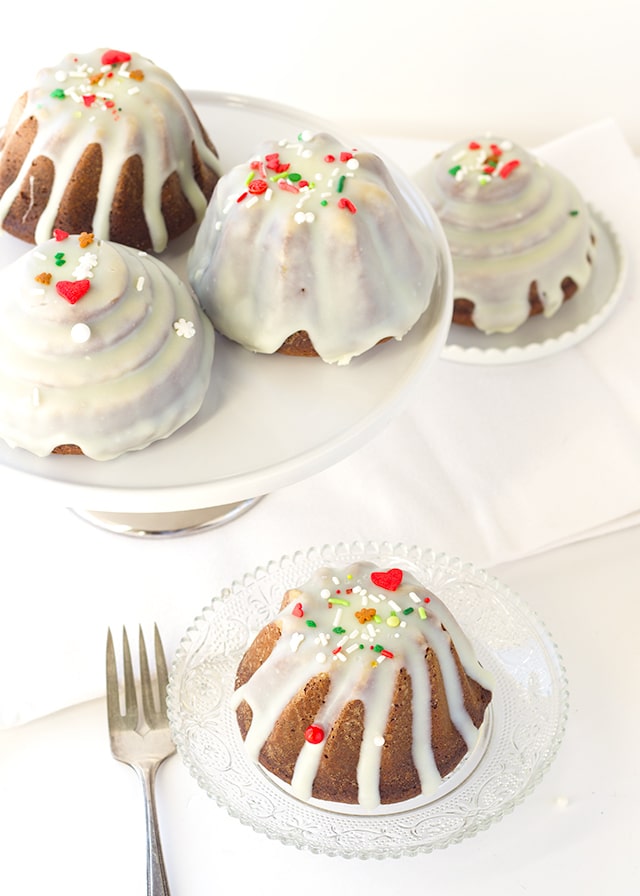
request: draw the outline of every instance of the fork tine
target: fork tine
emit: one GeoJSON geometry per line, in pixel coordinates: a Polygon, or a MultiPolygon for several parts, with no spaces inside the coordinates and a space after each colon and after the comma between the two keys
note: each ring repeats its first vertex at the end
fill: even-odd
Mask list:
{"type": "Polygon", "coordinates": [[[106,681],[107,703],[107,711],[109,720],[115,719],[121,715],[115,653],[112,634],[110,629],[108,629],[107,640],[106,665],[106,681]]]}
{"type": "Polygon", "coordinates": [[[154,624],[154,634],[155,650],[156,670],[160,701],[159,706],[162,712],[166,712],[166,698],[168,683],[168,672],[164,650],[157,624],[154,624]]]}
{"type": "Polygon", "coordinates": [[[149,725],[153,725],[156,711],[151,681],[148,658],[142,627],[140,625],[139,632],[140,680],[143,708],[146,721],[149,725]]]}
{"type": "Polygon", "coordinates": [[[135,681],[132,664],[129,642],[127,635],[126,628],[123,627],[123,648],[124,670],[125,717],[131,726],[134,728],[138,720],[138,710],[136,694],[135,681]]]}

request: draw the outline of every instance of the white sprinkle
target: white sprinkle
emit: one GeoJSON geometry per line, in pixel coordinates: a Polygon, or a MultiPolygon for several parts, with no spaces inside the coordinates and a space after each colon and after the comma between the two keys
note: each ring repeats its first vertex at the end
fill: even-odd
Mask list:
{"type": "Polygon", "coordinates": [[[60,70],[55,73],[55,78],[58,82],[62,83],[63,82],[67,79],[67,74],[64,70],[60,70]]]}
{"type": "Polygon", "coordinates": [[[328,589],[322,589],[320,593],[320,596],[325,599],[329,598],[331,595],[331,591],[328,589]]]}
{"type": "Polygon", "coordinates": [[[371,637],[372,638],[375,636],[376,632],[375,628],[371,623],[367,623],[367,631],[371,637]]]}
{"type": "Polygon", "coordinates": [[[273,190],[270,188],[264,193],[264,197],[265,201],[270,201],[271,199],[273,194],[273,190]]]}
{"type": "Polygon", "coordinates": [[[311,150],[307,149],[300,153],[301,158],[311,158],[313,154],[311,150]]]}
{"type": "Polygon", "coordinates": [[[451,160],[453,161],[457,161],[464,157],[466,154],[466,149],[462,149],[456,153],[452,155],[451,160]]]}
{"type": "Polygon", "coordinates": [[[30,291],[32,295],[38,296],[43,295],[45,294],[45,290],[41,288],[34,288],[30,291]]]}
{"type": "Polygon", "coordinates": [[[46,261],[47,259],[47,255],[38,251],[34,251],[33,253],[33,257],[38,259],[41,260],[46,261]]]}
{"type": "Polygon", "coordinates": [[[324,653],[320,652],[318,653],[317,653],[315,658],[318,663],[322,663],[326,662],[326,656],[324,653]]]}
{"type": "Polygon", "coordinates": [[[332,577],[332,581],[335,585],[339,585],[340,584],[340,580],[338,577],[334,576],[332,577]]]}
{"type": "Polygon", "coordinates": [[[377,657],[377,663],[378,665],[382,664],[383,661],[385,661],[386,657],[380,653],[377,657]]]}
{"type": "Polygon", "coordinates": [[[143,289],[145,280],[144,276],[141,275],[137,280],[136,283],[136,290],[140,292],[143,289]]]}
{"type": "Polygon", "coordinates": [[[329,643],[330,637],[326,633],[319,633],[316,642],[317,643],[322,644],[320,645],[325,646],[329,643]]]}
{"type": "Polygon", "coordinates": [[[385,742],[385,738],[382,736],[377,736],[372,739],[374,740],[373,741],[374,745],[379,747],[383,746],[385,742]]]}
{"type": "Polygon", "coordinates": [[[342,607],[338,607],[335,614],[333,624],[333,628],[337,627],[340,623],[341,617],[343,612],[343,608],[342,607]]]}
{"type": "Polygon", "coordinates": [[[312,134],[310,130],[303,130],[300,135],[300,139],[305,142],[309,141],[312,137],[312,134]]]}
{"type": "Polygon", "coordinates": [[[134,87],[129,88],[127,92],[130,95],[135,95],[139,93],[140,92],[140,88],[138,86],[134,86],[134,87]]]}
{"type": "Polygon", "coordinates": [[[333,654],[333,658],[334,660],[338,660],[342,662],[346,662],[347,658],[344,653],[340,652],[339,653],[335,653],[333,654]]]}
{"type": "Polygon", "coordinates": [[[500,145],[500,148],[506,151],[510,150],[514,147],[513,146],[512,142],[508,140],[503,140],[500,145]]]}
{"type": "Polygon", "coordinates": [[[564,796],[558,796],[555,801],[557,808],[562,809],[566,809],[569,805],[569,801],[568,797],[564,796]]]}
{"type": "Polygon", "coordinates": [[[349,636],[345,635],[339,641],[337,645],[337,646],[342,647],[347,641],[349,636]]]}
{"type": "Polygon", "coordinates": [[[360,163],[357,159],[352,157],[352,158],[347,161],[346,165],[348,169],[355,170],[358,168],[360,163]]]}
{"type": "Polygon", "coordinates": [[[291,637],[290,642],[290,646],[291,652],[296,652],[299,646],[304,640],[304,634],[299,632],[294,632],[291,637]]]}
{"type": "Polygon", "coordinates": [[[357,628],[350,633],[349,638],[352,639],[356,638],[359,636],[360,632],[357,628]]]}
{"type": "Polygon", "coordinates": [[[346,648],[346,653],[350,654],[351,653],[359,649],[359,644],[355,643],[353,643],[346,648]]]}
{"type": "Polygon", "coordinates": [[[414,591],[410,592],[409,596],[414,603],[418,603],[419,604],[421,603],[421,599],[419,597],[414,591]]]}
{"type": "Polygon", "coordinates": [[[215,230],[218,231],[222,229],[222,222],[220,221],[216,221],[215,226],[215,230]]]}
{"type": "Polygon", "coordinates": [[[369,594],[368,596],[370,600],[374,602],[375,603],[380,603],[380,596],[376,596],[372,594],[369,594]]]}
{"type": "Polygon", "coordinates": [[[245,208],[249,208],[254,205],[259,201],[259,196],[255,195],[252,195],[245,203],[245,208]]]}
{"type": "Polygon", "coordinates": [[[88,325],[84,323],[75,323],[71,329],[71,339],[76,343],[81,344],[87,342],[91,335],[91,331],[88,325]]]}
{"type": "Polygon", "coordinates": [[[304,223],[305,221],[305,216],[304,212],[299,211],[301,212],[297,212],[294,216],[294,221],[298,224],[304,223]]]}
{"type": "Polygon", "coordinates": [[[397,612],[401,612],[401,608],[396,602],[391,599],[390,598],[387,602],[390,607],[395,611],[397,612]]]}

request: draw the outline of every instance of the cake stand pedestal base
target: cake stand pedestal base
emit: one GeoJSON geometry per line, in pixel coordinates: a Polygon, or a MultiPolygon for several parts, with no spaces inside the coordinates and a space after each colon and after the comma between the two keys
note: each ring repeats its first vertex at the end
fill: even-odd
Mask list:
{"type": "Polygon", "coordinates": [[[234,520],[252,508],[263,497],[261,496],[220,506],[183,511],[150,513],[123,513],[80,510],[72,508],[73,513],[87,522],[113,533],[138,537],[163,538],[194,534],[224,525],[234,520]]]}

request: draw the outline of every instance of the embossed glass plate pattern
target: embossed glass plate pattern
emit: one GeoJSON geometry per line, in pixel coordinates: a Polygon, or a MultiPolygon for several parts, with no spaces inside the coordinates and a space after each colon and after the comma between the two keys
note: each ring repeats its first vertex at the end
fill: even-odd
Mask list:
{"type": "Polygon", "coordinates": [[[179,644],[169,684],[168,703],[171,729],[181,757],[202,788],[231,815],[269,837],[317,853],[364,858],[400,857],[440,849],[474,834],[506,815],[534,789],[556,754],[564,732],[568,711],[567,677],[558,650],[541,621],[513,592],[487,573],[456,558],[414,546],[356,543],[314,548],[267,564],[222,591],[193,623],[179,644]],[[472,641],[481,662],[492,671],[496,683],[489,717],[478,747],[432,796],[364,815],[350,807],[298,801],[245,756],[230,701],[237,663],[256,632],[276,615],[285,589],[304,583],[320,565],[344,566],[363,558],[386,568],[396,565],[413,574],[446,602],[472,641]]]}

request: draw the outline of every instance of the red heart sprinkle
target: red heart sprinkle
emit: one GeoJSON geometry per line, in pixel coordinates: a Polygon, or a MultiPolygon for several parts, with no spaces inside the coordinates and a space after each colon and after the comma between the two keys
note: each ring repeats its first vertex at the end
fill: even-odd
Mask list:
{"type": "Polygon", "coordinates": [[[58,281],[56,284],[56,290],[60,296],[73,305],[86,294],[89,289],[91,284],[89,278],[77,281],[58,281]]]}
{"type": "Polygon", "coordinates": [[[86,107],[90,107],[94,103],[96,99],[96,94],[86,94],[82,96],[83,103],[86,107]]]}
{"type": "Polygon", "coordinates": [[[294,605],[294,606],[292,610],[292,615],[296,616],[297,617],[302,618],[304,614],[303,611],[302,604],[299,602],[294,605]]]}
{"type": "Polygon", "coordinates": [[[402,581],[403,575],[403,570],[396,568],[392,568],[387,571],[375,572],[371,573],[371,581],[377,586],[390,591],[396,591],[402,581]]]}
{"type": "Polygon", "coordinates": [[[126,62],[131,60],[131,55],[126,52],[115,50],[108,50],[103,53],[101,60],[102,64],[109,65],[126,62]]]}
{"type": "Polygon", "coordinates": [[[62,241],[68,238],[69,233],[63,230],[59,229],[53,229],[53,235],[56,241],[62,241]]]}
{"type": "Polygon", "coordinates": [[[323,729],[319,726],[315,725],[309,725],[305,731],[305,738],[309,743],[313,744],[317,744],[321,743],[324,739],[324,733],[323,729]]]}

